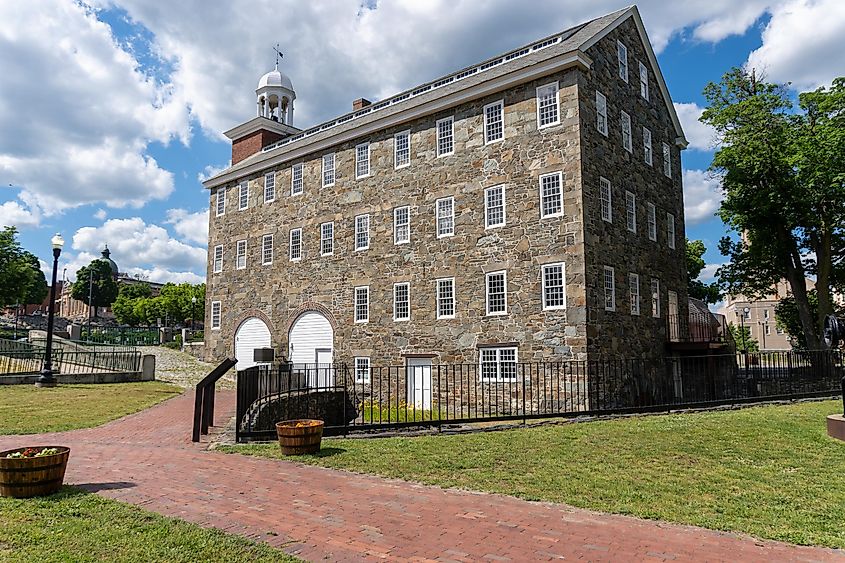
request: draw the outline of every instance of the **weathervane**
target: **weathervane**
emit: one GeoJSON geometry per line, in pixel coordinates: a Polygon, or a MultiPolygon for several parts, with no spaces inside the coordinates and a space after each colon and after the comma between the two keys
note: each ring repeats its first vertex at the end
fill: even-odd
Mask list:
{"type": "Polygon", "coordinates": [[[279,48],[280,46],[278,42],[275,47],[273,49],[276,54],[276,62],[275,64],[277,70],[280,59],[284,56],[282,52],[281,52],[279,48]]]}

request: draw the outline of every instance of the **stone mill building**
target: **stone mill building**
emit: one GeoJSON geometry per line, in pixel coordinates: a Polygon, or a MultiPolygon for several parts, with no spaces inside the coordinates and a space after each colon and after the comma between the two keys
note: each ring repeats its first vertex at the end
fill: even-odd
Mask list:
{"type": "Polygon", "coordinates": [[[346,363],[359,369],[390,365],[483,364],[499,372],[512,363],[566,359],[662,357],[687,311],[684,220],[680,153],[687,143],[636,6],[598,18],[376,102],[357,99],[350,113],[306,128],[297,127],[294,111],[295,92],[291,80],[276,68],[258,81],[256,116],[225,133],[232,141],[232,165],[203,183],[211,191],[205,344],[212,359],[236,355],[241,369],[252,365],[252,348],[270,346],[296,364],[346,363]]]}

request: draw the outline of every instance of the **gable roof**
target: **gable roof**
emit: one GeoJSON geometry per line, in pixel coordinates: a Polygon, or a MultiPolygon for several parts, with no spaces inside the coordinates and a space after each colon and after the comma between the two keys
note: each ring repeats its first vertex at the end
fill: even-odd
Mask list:
{"type": "Polygon", "coordinates": [[[675,143],[683,148],[688,145],[636,6],[629,6],[532,43],[410,89],[361,109],[320,124],[270,145],[203,182],[204,187],[212,188],[271,167],[373,132],[458,105],[565,68],[579,67],[589,71],[593,60],[584,52],[631,17],[634,21],[677,134],[675,143]]]}

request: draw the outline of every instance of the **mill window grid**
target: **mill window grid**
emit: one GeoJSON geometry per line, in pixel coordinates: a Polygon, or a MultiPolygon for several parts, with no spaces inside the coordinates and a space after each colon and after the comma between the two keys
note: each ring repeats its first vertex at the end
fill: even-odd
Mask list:
{"type": "Polygon", "coordinates": [[[675,249],[675,218],[673,214],[667,213],[666,219],[667,221],[667,231],[668,247],[671,249],[675,249]]]}
{"type": "Polygon", "coordinates": [[[217,189],[216,194],[216,216],[222,216],[225,212],[226,192],[225,188],[222,187],[217,189]]]}
{"type": "Polygon", "coordinates": [[[479,351],[480,373],[480,378],[482,382],[493,382],[516,381],[517,375],[517,348],[483,348],[479,351]]]}
{"type": "Polygon", "coordinates": [[[505,214],[505,197],[504,186],[496,186],[486,189],[484,193],[485,203],[485,227],[486,229],[504,226],[506,221],[505,214]]]}
{"type": "Polygon", "coordinates": [[[365,250],[369,248],[369,238],[370,218],[369,214],[363,214],[355,217],[355,251],[365,250]]]}
{"type": "Polygon", "coordinates": [[[354,357],[355,367],[355,383],[369,384],[371,380],[371,366],[370,357],[354,357]]]}
{"type": "Polygon", "coordinates": [[[563,214],[563,203],[562,172],[540,175],[541,211],[541,218],[559,216],[563,214]]]}
{"type": "Polygon", "coordinates": [[[248,208],[249,198],[249,193],[248,182],[244,181],[239,184],[239,210],[244,210],[248,208]]]}
{"type": "Polygon", "coordinates": [[[436,280],[436,317],[439,319],[455,318],[455,287],[454,278],[443,278],[436,280]]]}
{"type": "Polygon", "coordinates": [[[660,307],[660,283],[658,279],[652,277],[651,281],[652,309],[652,316],[655,318],[660,318],[661,314],[660,307]]]}
{"type": "Polygon", "coordinates": [[[395,169],[403,168],[410,165],[410,131],[404,131],[394,135],[394,153],[395,169]]]}
{"type": "Polygon", "coordinates": [[[670,147],[667,143],[662,143],[663,161],[663,172],[666,177],[671,178],[672,174],[671,161],[671,152],[670,147]]]}
{"type": "Polygon", "coordinates": [[[628,231],[636,233],[636,195],[629,191],[625,191],[626,209],[626,226],[628,231]]]}
{"type": "Polygon", "coordinates": [[[610,181],[604,177],[600,177],[600,193],[601,211],[602,219],[607,222],[612,222],[612,193],[610,181]]]}
{"type": "Polygon", "coordinates": [[[369,143],[364,143],[356,146],[356,179],[367,177],[370,173],[370,147],[369,143]]]}
{"type": "Polygon", "coordinates": [[[627,48],[621,41],[617,41],[617,47],[618,69],[619,76],[624,82],[628,83],[628,57],[627,48]]]}
{"type": "Polygon", "coordinates": [[[302,228],[297,228],[290,231],[289,250],[289,257],[291,261],[296,261],[301,259],[302,255],[302,228]]]}
{"type": "Polygon", "coordinates": [[[302,194],[304,190],[303,179],[303,163],[298,163],[293,165],[291,169],[291,195],[297,195],[302,194]]]}
{"type": "Polygon", "coordinates": [[[267,234],[262,237],[262,265],[268,265],[272,264],[273,260],[273,234],[267,234]]]}
{"type": "Polygon", "coordinates": [[[647,128],[643,126],[643,137],[644,155],[644,159],[645,163],[651,166],[653,165],[652,142],[652,136],[651,131],[647,128]]]}
{"type": "Polygon", "coordinates": [[[449,237],[454,235],[454,199],[452,196],[436,200],[436,224],[437,238],[449,237]]]}
{"type": "Polygon", "coordinates": [[[649,101],[648,71],[646,65],[639,61],[640,92],[641,97],[647,101],[649,101]]]}
{"type": "Polygon", "coordinates": [[[555,82],[536,88],[537,110],[538,128],[552,126],[560,123],[559,108],[559,87],[557,82],[555,82]]]}
{"type": "Polygon", "coordinates": [[[240,240],[236,242],[236,269],[246,269],[246,248],[247,240],[240,240]]]}
{"type": "Polygon", "coordinates": [[[621,113],[621,118],[622,140],[623,148],[629,152],[632,152],[632,132],[631,119],[629,114],[623,111],[621,113]]]}
{"type": "Polygon", "coordinates": [[[211,321],[211,330],[219,330],[221,327],[221,311],[222,309],[220,301],[212,301],[211,306],[211,313],[210,317],[211,321]]]}
{"type": "Polygon", "coordinates": [[[222,271],[223,265],[223,245],[216,245],[214,248],[213,271],[214,273],[218,273],[222,271]]]}
{"type": "Polygon", "coordinates": [[[507,276],[505,271],[486,273],[486,315],[502,315],[507,314],[507,276]]]}
{"type": "Polygon", "coordinates": [[[484,120],[485,144],[487,144],[501,140],[504,138],[503,118],[504,104],[502,100],[486,105],[483,109],[484,120]]]}
{"type": "Polygon", "coordinates": [[[265,175],[264,198],[264,202],[267,203],[273,202],[275,199],[275,174],[276,173],[272,172],[265,175]]]}
{"type": "Polygon", "coordinates": [[[321,238],[320,248],[321,252],[321,256],[327,256],[333,254],[334,243],[333,236],[334,233],[333,222],[328,222],[326,223],[322,223],[320,228],[321,238]]]}
{"type": "Polygon", "coordinates": [[[394,244],[396,245],[410,243],[410,210],[409,206],[402,206],[394,209],[394,244]]]}
{"type": "Polygon", "coordinates": [[[437,133],[437,157],[454,154],[454,117],[449,117],[436,121],[437,133]]]}
{"type": "Polygon", "coordinates": [[[613,267],[605,266],[604,269],[604,307],[606,311],[615,311],[615,275],[613,267]]]}
{"type": "Polygon", "coordinates": [[[653,203],[647,203],[647,220],[648,236],[649,240],[657,242],[656,209],[653,203]]]}
{"type": "Polygon", "coordinates": [[[393,317],[394,321],[406,321],[410,319],[410,283],[407,282],[394,283],[394,298],[393,317]]]}
{"type": "Polygon", "coordinates": [[[323,156],[322,161],[322,171],[323,187],[332,187],[335,183],[335,153],[331,153],[323,156]]]}
{"type": "Polygon", "coordinates": [[[635,273],[629,273],[629,280],[630,304],[630,311],[632,315],[640,315],[640,300],[639,279],[639,275],[635,273]]]}
{"type": "Polygon", "coordinates": [[[544,310],[565,309],[566,305],[565,282],[565,264],[562,262],[560,263],[547,264],[542,266],[542,298],[544,310]]]}
{"type": "Polygon", "coordinates": [[[606,137],[608,134],[607,109],[606,97],[600,92],[596,90],[596,100],[597,122],[597,130],[606,137]]]}
{"type": "Polygon", "coordinates": [[[367,323],[369,319],[369,286],[354,287],[354,319],[355,323],[367,323]]]}

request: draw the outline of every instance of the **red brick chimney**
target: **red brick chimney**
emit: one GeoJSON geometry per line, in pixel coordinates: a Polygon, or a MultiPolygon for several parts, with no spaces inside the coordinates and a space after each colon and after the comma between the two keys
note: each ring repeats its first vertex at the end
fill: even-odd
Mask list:
{"type": "Polygon", "coordinates": [[[359,110],[372,104],[373,103],[364,98],[360,98],[353,101],[352,105],[353,107],[353,111],[359,110]]]}

